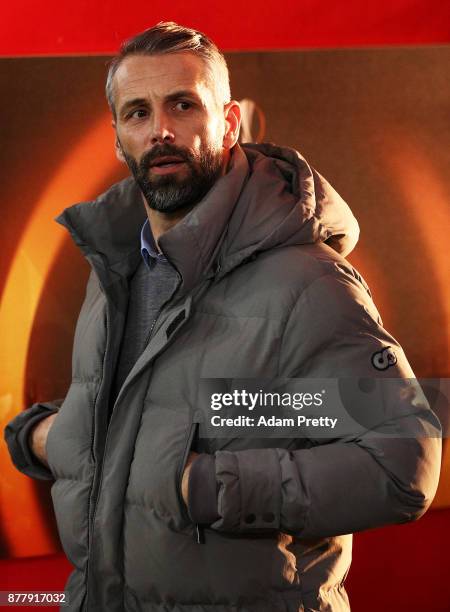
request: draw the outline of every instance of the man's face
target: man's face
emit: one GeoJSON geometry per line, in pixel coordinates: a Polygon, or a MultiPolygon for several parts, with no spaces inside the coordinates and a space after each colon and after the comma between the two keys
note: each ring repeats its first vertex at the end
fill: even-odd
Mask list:
{"type": "Polygon", "coordinates": [[[223,172],[227,158],[224,140],[227,128],[223,107],[218,105],[203,61],[190,52],[151,56],[139,55],[127,57],[118,68],[114,78],[114,98],[116,114],[115,126],[120,156],[126,161],[150,207],[161,212],[172,212],[179,209],[192,206],[201,200],[223,172]]]}

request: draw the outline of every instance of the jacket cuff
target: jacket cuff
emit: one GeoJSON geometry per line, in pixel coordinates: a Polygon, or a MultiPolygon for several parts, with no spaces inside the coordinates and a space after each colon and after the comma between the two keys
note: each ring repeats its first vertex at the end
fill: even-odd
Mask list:
{"type": "Polygon", "coordinates": [[[54,478],[50,469],[38,460],[31,450],[28,440],[31,430],[43,419],[59,411],[58,410],[45,407],[41,403],[24,411],[15,417],[6,427],[4,435],[12,461],[18,470],[32,478],[47,480],[51,480],[54,478]]]}
{"type": "Polygon", "coordinates": [[[216,452],[216,477],[219,485],[218,508],[221,519],[212,525],[212,529],[230,532],[253,532],[258,533],[280,529],[281,499],[281,492],[282,486],[280,464],[277,449],[273,448],[265,449],[249,449],[236,452],[220,451],[216,452]]]}
{"type": "Polygon", "coordinates": [[[191,520],[196,524],[201,524],[208,525],[218,520],[220,517],[217,510],[217,503],[218,485],[216,481],[215,468],[215,460],[214,456],[207,454],[200,454],[193,462],[189,473],[188,490],[188,510],[191,520]]]}

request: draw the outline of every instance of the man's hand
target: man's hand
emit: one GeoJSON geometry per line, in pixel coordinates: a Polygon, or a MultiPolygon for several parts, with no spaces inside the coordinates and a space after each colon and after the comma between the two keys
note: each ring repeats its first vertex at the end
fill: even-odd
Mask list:
{"type": "Polygon", "coordinates": [[[188,504],[188,491],[189,473],[193,462],[199,453],[191,451],[188,458],[184,471],[182,478],[182,483],[181,487],[183,500],[187,506],[188,504]]]}
{"type": "Polygon", "coordinates": [[[31,450],[41,463],[48,467],[46,448],[46,444],[48,433],[58,413],[54,413],[43,419],[31,430],[28,439],[28,443],[31,450]]]}

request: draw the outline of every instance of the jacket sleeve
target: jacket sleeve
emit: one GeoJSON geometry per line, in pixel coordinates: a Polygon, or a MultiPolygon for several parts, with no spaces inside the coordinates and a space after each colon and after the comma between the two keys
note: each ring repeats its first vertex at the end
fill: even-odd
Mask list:
{"type": "Polygon", "coordinates": [[[4,435],[12,461],[18,470],[27,475],[33,478],[45,480],[49,480],[54,479],[51,471],[34,456],[28,443],[28,438],[31,431],[36,424],[41,420],[58,411],[63,402],[63,399],[58,399],[51,402],[40,403],[36,403],[26,410],[18,414],[14,419],[9,422],[4,431],[4,435]]]}
{"type": "MultiPolygon", "coordinates": [[[[189,485],[189,509],[192,519],[208,519],[214,529],[239,533],[275,529],[307,538],[335,536],[389,524],[405,522],[419,518],[429,506],[437,490],[441,453],[441,429],[439,421],[431,410],[397,341],[384,330],[368,289],[358,275],[336,265],[334,271],[318,278],[299,296],[288,318],[281,343],[279,376],[283,378],[316,378],[353,379],[388,378],[397,380],[399,384],[388,385],[383,407],[371,420],[375,423],[371,428],[357,427],[340,438],[309,438],[309,448],[296,449],[271,448],[216,452],[214,460],[201,458],[193,463],[189,485]],[[211,481],[212,470],[215,478],[217,499],[213,504],[212,486],[207,500],[199,510],[198,492],[200,479],[211,481]],[[388,347],[395,357],[385,370],[376,367],[375,357],[388,347]]],[[[352,406],[363,415],[366,405],[352,406]]]]}

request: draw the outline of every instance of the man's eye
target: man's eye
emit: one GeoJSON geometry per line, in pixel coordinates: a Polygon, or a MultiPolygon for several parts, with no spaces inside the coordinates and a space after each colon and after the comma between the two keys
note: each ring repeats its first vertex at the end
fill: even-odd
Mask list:
{"type": "Polygon", "coordinates": [[[147,115],[147,111],[144,109],[136,109],[129,114],[129,118],[142,118],[146,116],[147,115]]]}
{"type": "Polygon", "coordinates": [[[185,111],[189,110],[192,106],[191,102],[181,101],[175,105],[176,110],[185,111]]]}

